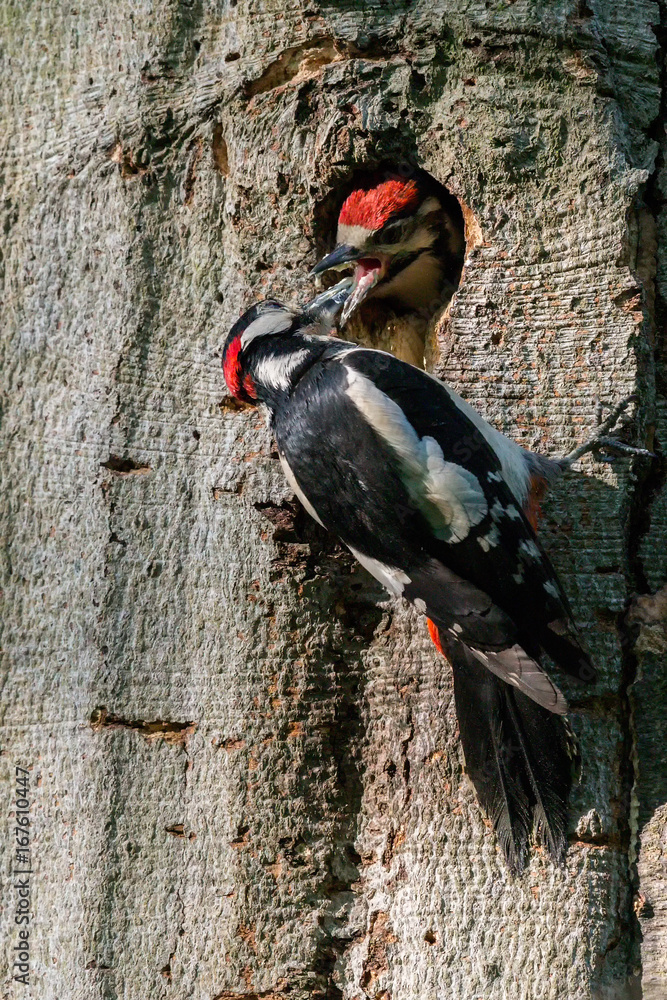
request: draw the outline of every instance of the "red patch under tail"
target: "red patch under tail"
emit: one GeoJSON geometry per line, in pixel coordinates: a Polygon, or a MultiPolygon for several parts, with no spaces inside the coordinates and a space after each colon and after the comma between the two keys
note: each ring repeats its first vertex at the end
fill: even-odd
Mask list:
{"type": "Polygon", "coordinates": [[[433,643],[440,654],[444,656],[445,655],[441,645],[438,628],[428,617],[427,619],[427,625],[430,637],[433,643]]]}
{"type": "Polygon", "coordinates": [[[537,475],[531,476],[529,492],[524,508],[524,513],[535,532],[538,532],[538,526],[541,513],[541,505],[548,488],[548,482],[544,477],[537,475]]]}

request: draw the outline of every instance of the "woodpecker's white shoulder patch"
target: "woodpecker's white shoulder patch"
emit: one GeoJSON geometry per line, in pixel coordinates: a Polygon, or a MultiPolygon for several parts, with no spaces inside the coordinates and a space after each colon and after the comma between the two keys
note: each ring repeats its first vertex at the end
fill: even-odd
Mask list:
{"type": "Polygon", "coordinates": [[[278,390],[287,390],[291,384],[291,375],[310,354],[309,349],[303,349],[283,356],[268,356],[260,359],[255,366],[254,372],[258,383],[267,385],[278,390]]]}
{"type": "Polygon", "coordinates": [[[364,418],[397,456],[404,484],[438,538],[450,542],[462,541],[473,527],[487,515],[488,507],[482,487],[475,475],[460,465],[445,460],[442,450],[436,440],[428,435],[420,439],[399,405],[383,392],[370,380],[346,365],[348,384],[346,392],[364,418]]]}
{"type": "Polygon", "coordinates": [[[405,585],[410,583],[411,579],[404,572],[365,555],[352,547],[348,546],[353,555],[358,561],[373,577],[379,581],[392,596],[400,597],[403,592],[405,585]]]}
{"type": "Polygon", "coordinates": [[[280,309],[274,309],[262,314],[256,319],[245,329],[241,337],[241,348],[245,349],[257,336],[272,335],[277,334],[285,331],[290,328],[294,320],[294,316],[280,309]]]}
{"type": "Polygon", "coordinates": [[[551,596],[559,600],[561,596],[555,582],[548,580],[543,585],[544,590],[551,596]]]}
{"type": "MultiPolygon", "coordinates": [[[[435,376],[427,374],[445,388],[453,402],[468,418],[493,450],[501,464],[502,477],[522,509],[528,496],[530,488],[531,472],[526,451],[519,445],[501,433],[484,420],[478,412],[447,385],[435,376]]],[[[499,481],[498,473],[490,472],[486,474],[489,481],[499,481]]]]}
{"type": "Polygon", "coordinates": [[[325,527],[317,513],[299,485],[286,459],[282,453],[279,453],[279,458],[286,478],[290,486],[308,514],[321,525],[325,527]]]}

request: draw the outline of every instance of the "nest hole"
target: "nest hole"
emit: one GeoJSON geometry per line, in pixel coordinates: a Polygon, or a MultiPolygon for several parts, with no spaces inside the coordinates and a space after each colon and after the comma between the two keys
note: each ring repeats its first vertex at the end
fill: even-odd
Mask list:
{"type": "MultiPolygon", "coordinates": [[[[317,249],[320,257],[331,251],[337,243],[338,218],[342,204],[353,191],[372,189],[384,181],[395,179],[416,182],[423,197],[437,199],[441,209],[424,216],[424,223],[437,237],[433,247],[427,247],[421,262],[406,255],[406,279],[408,263],[412,265],[412,289],[405,293],[406,284],[391,278],[393,269],[350,317],[338,334],[345,339],[389,352],[421,368],[425,367],[433,328],[459,286],[468,236],[472,231],[472,213],[441,183],[429,173],[412,164],[386,162],[354,171],[316,206],[314,222],[317,249]],[[437,268],[428,257],[434,257],[440,268],[439,277],[437,268]],[[419,285],[423,274],[423,288],[419,285]]],[[[322,276],[325,287],[341,279],[341,273],[327,272],[322,276]]],[[[392,267],[399,263],[398,257],[392,267]]]]}

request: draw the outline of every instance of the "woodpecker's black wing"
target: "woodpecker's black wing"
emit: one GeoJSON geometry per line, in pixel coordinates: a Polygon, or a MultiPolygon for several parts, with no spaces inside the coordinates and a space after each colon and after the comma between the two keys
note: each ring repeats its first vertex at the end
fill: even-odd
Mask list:
{"type": "Polygon", "coordinates": [[[290,481],[312,514],[349,546],[358,559],[394,594],[403,594],[435,623],[452,666],[462,744],[470,777],[493,822],[511,868],[521,868],[525,860],[530,826],[536,826],[554,857],[561,857],[565,843],[567,800],[572,780],[572,741],[561,713],[567,709],[564,699],[540,667],[540,651],[555,652],[557,663],[574,673],[589,662],[567,630],[573,630],[567,603],[548,560],[501,474],[502,460],[443,384],[388,355],[336,344],[302,376],[283,405],[275,410],[273,424],[279,451],[290,481]]]}
{"type": "Polygon", "coordinates": [[[500,473],[500,458],[442,384],[392,356],[368,350],[334,348],[305,374],[273,419],[280,453],[302,495],[324,525],[339,535],[364,565],[394,593],[402,593],[437,624],[467,644],[484,665],[551,710],[565,712],[565,700],[539,666],[539,653],[545,649],[565,671],[590,680],[593,670],[577,640],[567,602],[548,559],[500,473]]]}

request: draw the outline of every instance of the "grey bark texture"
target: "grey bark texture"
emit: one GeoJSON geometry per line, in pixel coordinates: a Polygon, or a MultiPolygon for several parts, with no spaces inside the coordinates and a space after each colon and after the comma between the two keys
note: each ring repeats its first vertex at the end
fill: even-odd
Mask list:
{"type": "Polygon", "coordinates": [[[601,678],[592,694],[568,688],[583,759],[583,777],[572,799],[571,847],[561,869],[536,848],[524,877],[510,877],[463,769],[448,666],[431,648],[420,616],[392,602],[300,509],[286,487],[260,415],[231,405],[221,377],[219,351],[230,324],[253,300],[272,294],[294,304],[313,292],[306,271],[331,243],[339,190],[359,167],[383,161],[422,165],[467,207],[468,253],[460,289],[432,332],[428,363],[505,433],[548,454],[562,454],[593,432],[596,402],[639,393],[638,440],[662,447],[667,437],[667,382],[664,331],[667,267],[664,73],[665,10],[649,0],[398,0],[394,4],[353,0],[117,0],[2,2],[3,425],[4,653],[2,700],[2,996],[78,1000],[614,1000],[667,998],[667,589],[667,501],[662,462],[584,463],[560,482],[545,504],[542,535],[564,581],[601,678]],[[12,981],[14,766],[32,769],[31,986],[12,981]]]}

